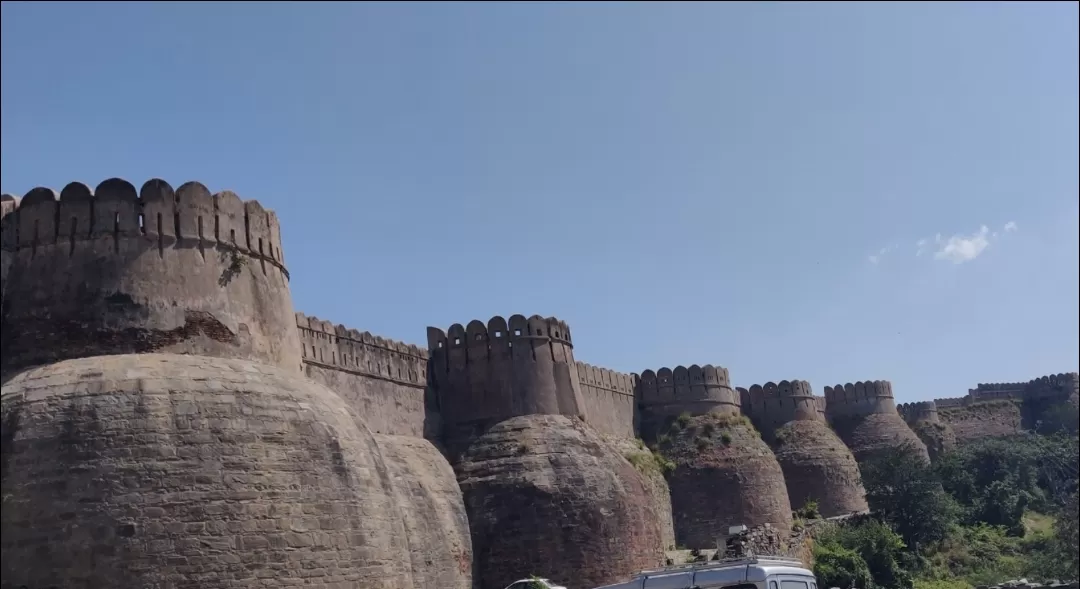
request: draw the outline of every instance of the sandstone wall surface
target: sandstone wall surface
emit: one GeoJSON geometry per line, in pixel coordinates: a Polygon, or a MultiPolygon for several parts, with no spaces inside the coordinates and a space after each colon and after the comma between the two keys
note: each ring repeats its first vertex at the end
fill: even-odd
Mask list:
{"type": "Polygon", "coordinates": [[[949,425],[958,444],[987,437],[1003,437],[1017,434],[1023,429],[1021,408],[1019,402],[1010,400],[998,400],[996,401],[968,404],[950,407],[939,407],[938,413],[941,421],[949,425]]]}
{"type": "Polygon", "coordinates": [[[649,496],[651,504],[660,524],[662,541],[665,550],[673,550],[676,546],[670,491],[663,471],[663,467],[657,457],[639,440],[630,439],[620,436],[604,436],[605,440],[609,442],[622,456],[632,463],[642,476],[649,496]]]}
{"type": "Polygon", "coordinates": [[[645,482],[635,468],[591,428],[575,418],[556,415],[519,416],[498,423],[473,442],[455,468],[468,512],[476,561],[478,589],[501,589],[516,580],[534,575],[548,577],[572,589],[587,589],[623,579],[642,569],[659,565],[663,558],[661,530],[645,482]]]}
{"type": "Polygon", "coordinates": [[[865,494],[857,464],[851,452],[826,422],[821,407],[821,399],[814,396],[810,382],[799,380],[783,380],[778,384],[772,382],[739,389],[743,413],[748,416],[772,448],[783,471],[792,509],[800,509],[810,500],[816,501],[820,512],[826,517],[867,510],[865,494]]]}
{"type": "Polygon", "coordinates": [[[473,559],[469,524],[461,493],[453,470],[438,449],[429,441],[421,438],[375,434],[375,438],[389,472],[393,488],[403,516],[415,588],[471,589],[473,559]]]}
{"type": "Polygon", "coordinates": [[[660,436],[659,451],[676,465],[674,471],[668,476],[677,545],[689,548],[715,548],[717,538],[726,534],[729,527],[739,525],[755,526],[769,523],[785,534],[791,531],[792,519],[789,499],[782,471],[772,451],[744,417],[712,414],[674,420],[672,428],[660,436]]]}
{"type": "Polygon", "coordinates": [[[4,309],[0,321],[0,372],[8,373],[21,368],[68,358],[127,353],[176,352],[248,359],[300,372],[300,354],[276,216],[255,201],[243,201],[230,191],[212,194],[200,183],[188,182],[175,191],[162,180],[150,180],[140,191],[124,180],[110,178],[92,190],[83,184],[71,183],[58,195],[46,187],[33,189],[0,222],[0,246],[5,252],[4,309]]]}
{"type": "Polygon", "coordinates": [[[799,509],[810,500],[816,501],[822,517],[830,517],[866,511],[868,507],[858,465],[853,455],[836,434],[822,421],[799,420],[790,422],[777,429],[770,437],[771,445],[782,470],[792,509],[799,509]]]}
{"type": "Polygon", "coordinates": [[[636,376],[577,362],[576,367],[579,380],[586,422],[603,435],[617,436],[632,440],[635,436],[636,413],[635,390],[636,376]]]}
{"type": "Polygon", "coordinates": [[[3,580],[5,585],[78,589],[110,587],[167,587],[171,589],[265,588],[301,585],[326,589],[358,586],[383,589],[415,588],[409,549],[410,529],[404,523],[392,475],[374,438],[338,396],[292,372],[245,361],[170,354],[146,354],[75,359],[25,371],[5,382],[2,389],[2,490],[5,501],[0,520],[3,580]]]}

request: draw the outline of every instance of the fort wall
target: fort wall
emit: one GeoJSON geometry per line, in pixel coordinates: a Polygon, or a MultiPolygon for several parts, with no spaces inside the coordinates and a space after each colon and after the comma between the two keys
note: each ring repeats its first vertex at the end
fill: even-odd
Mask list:
{"type": "Polygon", "coordinates": [[[831,419],[840,417],[863,416],[873,414],[888,414],[897,412],[890,381],[877,381],[862,381],[829,387],[825,386],[826,414],[831,419]]]}
{"type": "Polygon", "coordinates": [[[364,417],[365,422],[374,433],[423,437],[436,440],[441,431],[437,403],[428,386],[428,351],[415,346],[387,339],[296,312],[295,316],[306,376],[341,395],[349,405],[364,417]]]}
{"type": "Polygon", "coordinates": [[[886,449],[911,444],[926,460],[930,458],[924,443],[901,417],[897,410],[890,381],[862,381],[829,387],[825,387],[826,415],[830,424],[860,462],[886,449]]]}
{"type": "Polygon", "coordinates": [[[940,422],[937,406],[934,401],[905,403],[897,406],[898,412],[905,420],[910,425],[923,421],[934,423],[940,422]]]}
{"type": "Polygon", "coordinates": [[[634,439],[636,427],[635,394],[637,376],[597,367],[577,361],[576,366],[584,409],[585,420],[602,434],[634,439]]]}
{"type": "Polygon", "coordinates": [[[898,412],[904,420],[926,446],[931,460],[936,460],[956,447],[957,441],[955,433],[952,427],[941,420],[936,404],[932,401],[901,404],[897,406],[898,412]]]}
{"type": "Polygon", "coordinates": [[[702,367],[695,364],[688,367],[679,365],[673,369],[666,367],[655,370],[642,371],[637,383],[637,395],[641,409],[639,422],[642,437],[651,441],[667,421],[684,413],[694,416],[710,414],[725,415],[737,415],[740,410],[739,394],[732,387],[729,373],[726,368],[709,365],[702,367]]]}
{"type": "Polygon", "coordinates": [[[810,382],[799,380],[783,380],[778,384],[772,382],[739,389],[743,413],[749,417],[772,449],[783,472],[791,509],[800,509],[809,501],[816,502],[822,515],[829,517],[864,511],[868,508],[858,466],[852,453],[825,421],[823,397],[815,397],[810,382]]]}
{"type": "Polygon", "coordinates": [[[126,181],[114,178],[102,182],[93,190],[81,183],[70,183],[58,194],[47,188],[34,188],[18,202],[7,198],[0,224],[0,248],[5,251],[0,373],[68,358],[128,353],[169,352],[247,359],[299,371],[301,364],[277,216],[254,201],[245,202],[229,191],[212,194],[201,183],[189,182],[176,189],[159,179],[146,182],[140,191],[126,181]]]}
{"type": "Polygon", "coordinates": [[[555,318],[545,318],[535,315],[527,319],[522,315],[513,315],[507,320],[500,316],[493,317],[485,324],[475,319],[464,326],[455,323],[446,332],[434,327],[428,327],[429,372],[444,426],[444,440],[453,457],[488,427],[511,417],[527,415],[563,415],[577,417],[585,414],[569,326],[555,318]]]}
{"type": "Polygon", "coordinates": [[[767,433],[791,421],[804,420],[812,421],[822,419],[817,399],[813,394],[812,388],[809,382],[800,380],[783,380],[778,384],[769,382],[764,385],[754,385],[747,389],[737,389],[740,395],[743,414],[749,417],[761,433],[767,433]]]}
{"type": "Polygon", "coordinates": [[[964,397],[935,399],[934,403],[938,410],[941,422],[951,426],[959,443],[990,437],[1011,436],[1025,430],[1044,430],[1064,425],[1075,428],[1077,407],[1079,402],[1080,378],[1075,372],[1043,376],[1026,382],[990,383],[980,383],[964,397]]]}

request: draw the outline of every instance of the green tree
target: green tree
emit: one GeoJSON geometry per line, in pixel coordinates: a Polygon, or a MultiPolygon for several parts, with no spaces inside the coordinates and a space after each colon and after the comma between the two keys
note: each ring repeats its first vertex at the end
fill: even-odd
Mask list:
{"type": "Polygon", "coordinates": [[[867,518],[861,518],[853,521],[846,522],[829,530],[821,535],[818,541],[826,547],[840,547],[855,552],[866,565],[875,586],[890,589],[906,589],[912,586],[911,576],[905,569],[905,565],[910,565],[912,559],[908,556],[904,540],[886,524],[878,520],[867,518]]]}
{"type": "Polygon", "coordinates": [[[947,536],[950,525],[955,521],[956,509],[955,503],[945,492],[934,471],[913,445],[909,443],[899,447],[881,451],[860,465],[869,505],[876,512],[898,532],[908,547],[918,552],[923,547],[942,540],[947,536]]]}
{"type": "Polygon", "coordinates": [[[814,565],[813,572],[821,587],[837,587],[841,589],[874,589],[875,587],[868,565],[857,552],[832,543],[819,543],[815,544],[814,553],[814,565]]]}

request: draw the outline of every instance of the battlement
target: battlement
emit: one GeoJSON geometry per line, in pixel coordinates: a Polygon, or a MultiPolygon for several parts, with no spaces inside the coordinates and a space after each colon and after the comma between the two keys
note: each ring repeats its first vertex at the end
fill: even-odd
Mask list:
{"type": "Polygon", "coordinates": [[[94,189],[74,181],[58,193],[42,186],[31,190],[20,200],[6,195],[0,201],[0,248],[4,253],[3,371],[61,359],[105,354],[168,351],[244,358],[297,369],[300,356],[289,293],[278,219],[257,201],[243,201],[229,190],[212,195],[204,185],[191,181],[174,190],[165,180],[151,179],[138,190],[124,179],[106,179],[94,189]]]}
{"type": "Polygon", "coordinates": [[[824,390],[826,402],[826,413],[830,420],[839,417],[892,413],[896,412],[891,382],[879,380],[877,381],[862,381],[842,385],[826,386],[824,390]]]}
{"type": "Polygon", "coordinates": [[[910,426],[920,422],[936,423],[940,421],[937,406],[934,401],[924,401],[899,404],[897,407],[898,412],[910,426]]]}
{"type": "Polygon", "coordinates": [[[721,413],[734,414],[739,412],[740,400],[738,395],[731,385],[729,371],[725,368],[711,365],[686,367],[680,365],[673,369],[665,367],[656,371],[646,370],[641,373],[638,383],[640,403],[643,411],[657,417],[674,416],[687,412],[694,416],[709,413],[721,413]]]}
{"type": "Polygon", "coordinates": [[[564,321],[535,315],[527,319],[522,315],[513,315],[507,320],[497,315],[485,323],[474,319],[465,326],[454,324],[446,332],[433,326],[427,329],[432,381],[437,394],[444,421],[449,424],[495,421],[521,415],[540,414],[583,415],[583,405],[570,330],[564,321]]]}
{"type": "Polygon", "coordinates": [[[739,388],[743,415],[747,415],[763,432],[772,430],[792,421],[807,420],[824,420],[819,411],[819,400],[813,394],[813,389],[809,382],[801,380],[783,381],[778,384],[769,382],[764,385],[752,385],[749,389],[739,388]]]}
{"type": "Polygon", "coordinates": [[[264,268],[268,264],[285,271],[278,220],[275,213],[266,210],[255,200],[244,202],[232,191],[224,191],[213,195],[199,182],[187,182],[175,191],[166,181],[155,179],[146,182],[139,191],[125,180],[113,178],[102,182],[93,190],[79,182],[71,182],[58,194],[52,189],[40,187],[32,189],[20,201],[9,195],[4,195],[2,235],[0,247],[11,252],[28,252],[32,258],[39,248],[61,245],[69,245],[69,253],[74,254],[78,242],[106,240],[119,252],[121,239],[135,239],[155,243],[163,257],[165,247],[196,247],[204,251],[222,245],[257,258],[264,268]]]}
{"type": "Polygon", "coordinates": [[[586,421],[601,433],[628,438],[634,438],[638,423],[637,404],[636,399],[637,375],[621,372],[577,362],[576,369],[579,380],[579,386],[584,404],[586,421]]]}
{"type": "Polygon", "coordinates": [[[372,378],[376,378],[417,387],[426,387],[429,352],[414,345],[383,338],[366,331],[362,332],[297,312],[295,316],[301,345],[303,361],[372,378]]]}
{"type": "Polygon", "coordinates": [[[591,365],[583,362],[576,362],[576,366],[580,384],[595,389],[617,395],[632,398],[634,397],[637,377],[633,374],[624,373],[591,365]]]}

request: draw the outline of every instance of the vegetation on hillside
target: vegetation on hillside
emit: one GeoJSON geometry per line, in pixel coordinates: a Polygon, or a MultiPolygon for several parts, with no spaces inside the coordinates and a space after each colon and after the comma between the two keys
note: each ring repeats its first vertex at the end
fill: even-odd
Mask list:
{"type": "Polygon", "coordinates": [[[963,446],[931,466],[910,446],[881,452],[861,467],[873,516],[853,519],[827,531],[817,539],[814,551],[814,571],[823,587],[874,589],[965,589],[1025,577],[1032,580],[1077,579],[1080,548],[1078,541],[1078,466],[1080,447],[1076,434],[1047,436],[1026,434],[1006,439],[990,439],[963,446]]]}

